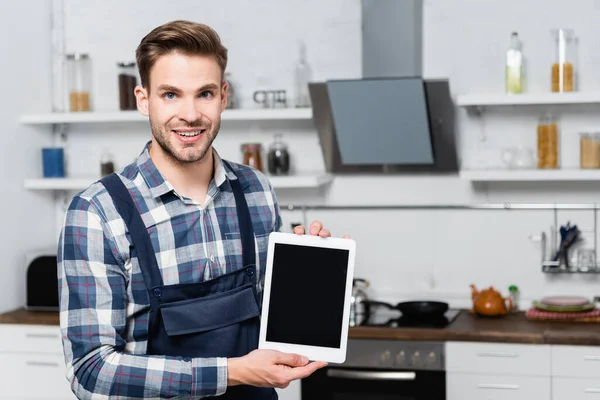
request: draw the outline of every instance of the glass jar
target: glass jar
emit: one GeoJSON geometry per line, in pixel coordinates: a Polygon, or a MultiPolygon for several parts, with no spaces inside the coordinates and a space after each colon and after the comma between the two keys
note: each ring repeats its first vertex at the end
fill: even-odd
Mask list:
{"type": "Polygon", "coordinates": [[[558,160],[559,153],[558,152],[558,125],[556,119],[551,114],[547,113],[541,117],[537,128],[537,144],[538,168],[558,168],[559,165],[558,160]]]}
{"type": "Polygon", "coordinates": [[[287,149],[287,145],[282,141],[282,134],[276,134],[274,141],[271,145],[269,149],[268,156],[268,170],[270,174],[277,175],[286,175],[289,173],[290,163],[289,153],[287,149]]]}
{"type": "Polygon", "coordinates": [[[585,132],[580,134],[580,168],[585,169],[589,169],[600,168],[600,135],[597,133],[589,133],[585,132]]]}
{"type": "Polygon", "coordinates": [[[254,168],[262,172],[263,172],[262,159],[261,155],[262,149],[262,145],[259,143],[246,143],[242,144],[241,148],[243,156],[243,164],[254,168]]]}
{"type": "Polygon", "coordinates": [[[137,84],[137,71],[135,62],[120,62],[117,64],[119,73],[118,75],[119,95],[120,110],[133,110],[137,109],[135,93],[135,88],[137,84]]]}
{"type": "Polygon", "coordinates": [[[91,111],[91,62],[87,54],[75,53],[66,55],[66,66],[68,87],[69,99],[69,108],[71,112],[80,111],[91,111]]]}
{"type": "Polygon", "coordinates": [[[107,150],[105,150],[102,155],[101,158],[101,175],[102,177],[110,174],[114,172],[115,168],[112,154],[107,150]]]}
{"type": "Polygon", "coordinates": [[[224,75],[224,80],[227,81],[228,85],[227,90],[227,96],[226,109],[229,109],[238,108],[238,105],[236,99],[236,94],[235,90],[234,85],[231,80],[231,73],[227,72],[224,75]]]}
{"type": "Polygon", "coordinates": [[[555,56],[552,66],[551,77],[551,84],[552,92],[573,92],[575,89],[574,80],[575,68],[574,70],[575,50],[574,32],[570,29],[556,29],[551,31],[554,38],[555,56]]]}

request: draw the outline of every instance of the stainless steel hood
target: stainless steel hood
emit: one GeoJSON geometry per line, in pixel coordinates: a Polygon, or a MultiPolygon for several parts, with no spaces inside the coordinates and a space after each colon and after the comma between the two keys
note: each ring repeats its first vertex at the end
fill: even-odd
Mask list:
{"type": "Polygon", "coordinates": [[[454,136],[454,109],[447,80],[422,80],[422,0],[362,0],[363,78],[310,83],[309,87],[313,109],[313,118],[318,132],[327,170],[336,173],[376,173],[409,172],[452,173],[458,170],[454,136]]]}

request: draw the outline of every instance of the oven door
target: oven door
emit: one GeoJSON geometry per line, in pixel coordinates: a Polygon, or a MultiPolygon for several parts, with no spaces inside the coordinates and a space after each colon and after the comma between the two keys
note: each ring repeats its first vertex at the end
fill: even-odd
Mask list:
{"type": "Polygon", "coordinates": [[[392,370],[326,367],[315,372],[309,377],[302,380],[301,386],[302,400],[445,400],[446,385],[445,384],[445,371],[420,371],[392,370]]]}

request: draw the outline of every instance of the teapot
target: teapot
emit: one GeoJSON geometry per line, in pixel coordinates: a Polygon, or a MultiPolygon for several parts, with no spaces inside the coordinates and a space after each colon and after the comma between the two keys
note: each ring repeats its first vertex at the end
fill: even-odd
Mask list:
{"type": "Polygon", "coordinates": [[[472,311],[476,314],[487,316],[500,316],[505,315],[513,309],[512,299],[508,297],[506,298],[502,297],[502,295],[491,286],[489,288],[478,291],[475,285],[471,284],[473,305],[472,311]],[[506,305],[506,301],[508,301],[508,308],[506,305]]]}
{"type": "Polygon", "coordinates": [[[353,282],[349,320],[349,326],[358,326],[367,318],[368,310],[368,297],[365,290],[370,284],[368,280],[358,278],[354,278],[353,282]]]}

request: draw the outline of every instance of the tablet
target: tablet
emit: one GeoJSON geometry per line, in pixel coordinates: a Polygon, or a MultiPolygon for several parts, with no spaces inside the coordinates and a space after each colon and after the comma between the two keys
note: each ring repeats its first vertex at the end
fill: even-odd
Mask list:
{"type": "Polygon", "coordinates": [[[318,236],[274,232],[270,234],[267,257],[259,341],[259,349],[272,349],[306,356],[309,360],[336,363],[344,363],[346,356],[349,316],[355,258],[355,241],[351,239],[333,238],[322,238],[318,236]]]}

